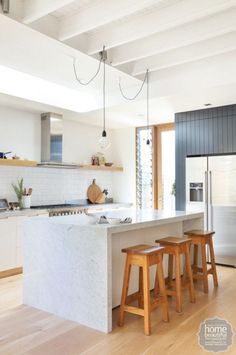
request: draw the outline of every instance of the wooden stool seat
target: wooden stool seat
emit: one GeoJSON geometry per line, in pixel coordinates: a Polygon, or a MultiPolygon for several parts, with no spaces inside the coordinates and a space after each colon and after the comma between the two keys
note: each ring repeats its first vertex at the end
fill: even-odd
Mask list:
{"type": "Polygon", "coordinates": [[[169,321],[169,316],[168,305],[165,287],[162,260],[164,248],[160,247],[143,244],[134,246],[122,249],[122,252],[127,253],[124,275],[123,287],[122,292],[120,309],[118,325],[123,327],[124,323],[125,312],[130,313],[137,314],[144,317],[144,331],[146,335],[151,335],[151,328],[150,315],[151,311],[160,305],[162,308],[163,321],[169,321]],[[153,302],[151,302],[150,292],[149,269],[151,265],[157,265],[157,276],[160,287],[160,295],[154,298],[153,302]],[[139,267],[139,290],[131,295],[128,295],[129,282],[130,278],[131,268],[134,264],[139,267]],[[138,300],[138,307],[128,305],[132,302],[138,300]]]}
{"type": "Polygon", "coordinates": [[[162,245],[176,245],[185,244],[186,242],[189,243],[189,239],[187,238],[171,237],[165,237],[167,238],[163,238],[159,240],[156,240],[156,243],[160,243],[162,245]]]}
{"type": "MultiPolygon", "coordinates": [[[[166,291],[167,295],[176,297],[176,312],[182,312],[182,287],[188,287],[189,289],[190,300],[193,304],[195,301],[195,296],[191,265],[189,250],[190,242],[191,242],[189,238],[167,237],[155,241],[165,248],[164,253],[168,255],[168,276],[166,280],[168,287],[166,291]],[[182,253],[185,257],[185,264],[188,278],[185,280],[185,284],[182,286],[181,279],[181,264],[180,257],[182,253]],[[172,287],[173,277],[173,260],[175,256],[175,291],[172,287]]],[[[155,294],[159,293],[158,292],[158,282],[156,282],[155,287],[155,294]]]]}
{"type": "Polygon", "coordinates": [[[212,238],[215,233],[214,231],[200,230],[192,230],[184,233],[191,241],[191,245],[195,246],[194,247],[194,258],[192,266],[193,273],[193,277],[195,280],[202,279],[203,283],[204,293],[208,293],[209,288],[208,287],[208,275],[212,274],[213,276],[214,286],[217,287],[218,285],[218,280],[215,262],[215,258],[212,238]],[[207,263],[206,249],[207,245],[209,247],[210,257],[210,262],[211,266],[208,270],[207,263]],[[201,261],[202,265],[200,268],[198,265],[198,251],[199,247],[201,250],[201,261]]]}
{"type": "Polygon", "coordinates": [[[138,245],[122,249],[122,252],[125,253],[129,254],[144,255],[151,255],[157,253],[155,252],[163,251],[164,248],[159,247],[155,246],[145,245],[147,244],[141,244],[143,245],[138,245]]]}
{"type": "Polygon", "coordinates": [[[192,231],[188,231],[183,234],[190,237],[193,236],[206,237],[211,236],[216,233],[215,232],[215,231],[199,230],[190,230],[192,231]]]}

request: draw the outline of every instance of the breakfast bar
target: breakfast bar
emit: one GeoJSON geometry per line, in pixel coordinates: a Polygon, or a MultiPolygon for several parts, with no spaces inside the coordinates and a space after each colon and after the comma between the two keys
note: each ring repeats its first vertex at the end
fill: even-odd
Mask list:
{"type": "MultiPolygon", "coordinates": [[[[95,213],[93,217],[85,215],[54,217],[48,219],[34,218],[24,224],[24,247],[23,300],[24,304],[40,309],[107,333],[112,331],[112,309],[120,304],[125,257],[121,252],[122,248],[144,243],[155,245],[155,240],[170,236],[182,237],[185,231],[192,229],[199,229],[203,227],[203,213],[192,213],[176,211],[141,210],[129,209],[107,212],[105,216],[124,220],[127,216],[132,219],[132,223],[121,223],[117,225],[95,223],[101,215],[95,213]]],[[[135,292],[137,284],[137,273],[133,272],[130,292],[135,292]]],[[[151,272],[151,287],[153,286],[154,270],[151,272]]]]}

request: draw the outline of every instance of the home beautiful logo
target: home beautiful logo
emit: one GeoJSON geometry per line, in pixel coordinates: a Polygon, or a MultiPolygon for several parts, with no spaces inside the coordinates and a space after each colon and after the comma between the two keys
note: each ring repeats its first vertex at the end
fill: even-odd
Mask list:
{"type": "Polygon", "coordinates": [[[223,352],[227,350],[233,343],[233,339],[234,333],[231,324],[225,320],[217,317],[213,318],[206,319],[203,323],[200,324],[198,335],[198,341],[200,346],[205,350],[211,352],[223,352]]]}

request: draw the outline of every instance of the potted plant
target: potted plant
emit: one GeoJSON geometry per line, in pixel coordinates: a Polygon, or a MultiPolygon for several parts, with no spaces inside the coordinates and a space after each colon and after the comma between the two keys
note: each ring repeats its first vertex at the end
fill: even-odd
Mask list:
{"type": "Polygon", "coordinates": [[[30,208],[31,204],[31,200],[32,188],[29,188],[27,193],[26,187],[25,189],[23,186],[23,178],[19,180],[18,179],[17,184],[12,183],[12,186],[16,194],[20,209],[26,208],[30,208]]]}

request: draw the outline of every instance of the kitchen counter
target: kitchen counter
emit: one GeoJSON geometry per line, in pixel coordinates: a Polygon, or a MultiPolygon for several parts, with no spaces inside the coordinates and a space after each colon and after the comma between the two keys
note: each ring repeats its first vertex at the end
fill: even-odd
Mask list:
{"type": "MultiPolygon", "coordinates": [[[[31,217],[35,216],[39,216],[43,214],[47,214],[50,210],[45,208],[36,209],[32,208],[30,209],[26,209],[11,211],[0,211],[0,219],[5,218],[21,216],[31,217]]],[[[86,204],[82,206],[78,207],[82,209],[87,209],[92,211],[95,210],[106,210],[122,208],[127,208],[132,206],[132,204],[130,203],[106,203],[102,204],[86,204]]]]}
{"type": "MultiPolygon", "coordinates": [[[[65,318],[104,332],[110,332],[112,328],[112,308],[119,305],[121,295],[125,255],[121,252],[121,248],[144,243],[155,245],[155,240],[172,235],[182,237],[185,230],[203,228],[203,213],[192,213],[176,211],[141,210],[129,209],[106,212],[107,216],[120,218],[131,217],[133,222],[129,224],[111,225],[91,225],[91,217],[83,215],[66,216],[46,219],[34,218],[24,224],[24,237],[23,250],[24,254],[23,295],[23,303],[44,310],[65,318]]],[[[138,274],[134,271],[129,291],[133,292],[137,291],[137,280],[138,274]]],[[[155,270],[151,270],[151,287],[153,287],[155,270]]],[[[95,214],[98,218],[100,214],[95,214]]]]}
{"type": "Polygon", "coordinates": [[[3,219],[11,217],[31,217],[43,215],[48,213],[48,210],[44,209],[21,209],[23,210],[5,211],[1,211],[0,214],[0,219],[3,219]]]}

